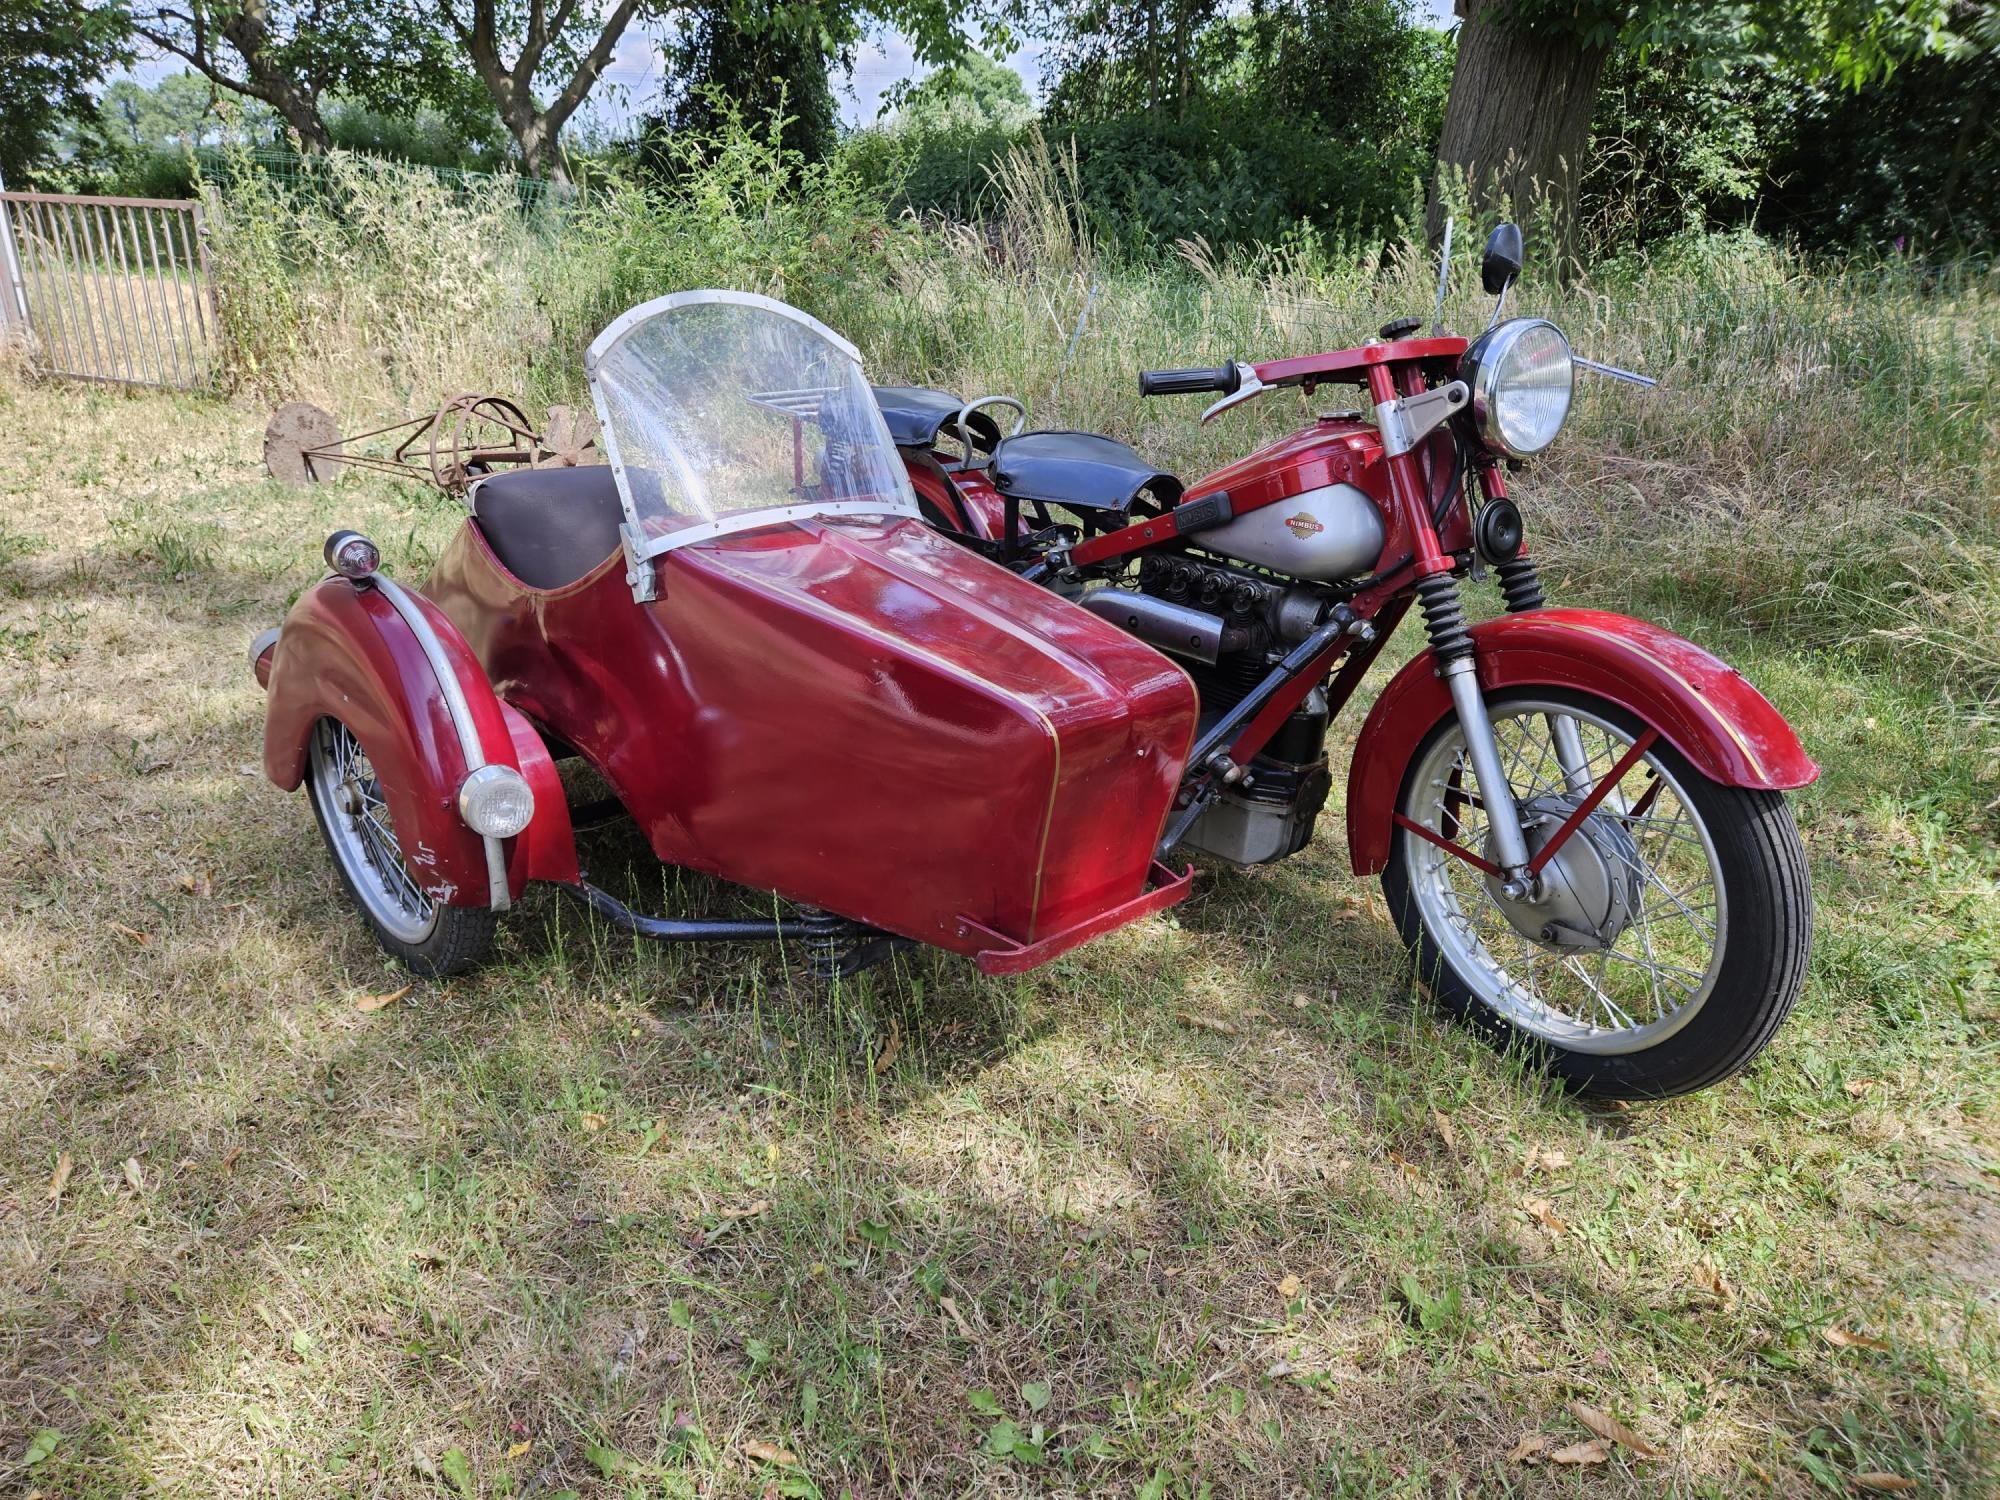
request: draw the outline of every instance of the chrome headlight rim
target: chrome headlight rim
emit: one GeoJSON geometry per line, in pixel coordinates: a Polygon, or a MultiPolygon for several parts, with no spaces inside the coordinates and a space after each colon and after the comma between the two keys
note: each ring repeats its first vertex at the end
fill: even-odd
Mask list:
{"type": "Polygon", "coordinates": [[[458,792],[457,805],[461,818],[475,833],[492,838],[512,838],[524,831],[534,816],[534,800],[531,787],[521,773],[509,766],[489,763],[476,769],[466,777],[458,792]]]}
{"type": "Polygon", "coordinates": [[[1574,400],[1574,364],[1570,343],[1560,327],[1549,319],[1524,317],[1505,320],[1475,340],[1462,357],[1460,372],[1472,391],[1471,411],[1480,439],[1491,448],[1513,459],[1530,459],[1547,450],[1566,425],[1574,400]],[[1508,351],[1524,334],[1546,328],[1560,343],[1567,356],[1565,368],[1569,375],[1563,418],[1555,424],[1544,443],[1529,449],[1508,441],[1496,416],[1496,404],[1501,395],[1500,380],[1508,351]]]}

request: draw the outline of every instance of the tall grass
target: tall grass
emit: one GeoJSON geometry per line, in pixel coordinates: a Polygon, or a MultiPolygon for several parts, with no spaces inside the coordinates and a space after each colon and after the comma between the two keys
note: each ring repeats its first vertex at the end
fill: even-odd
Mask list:
{"type": "MultiPolygon", "coordinates": [[[[996,166],[991,220],[975,226],[892,218],[838,165],[805,167],[758,131],[730,121],[715,138],[685,145],[675,190],[615,184],[561,215],[524,220],[509,194],[442,190],[428,174],[336,155],[326,185],[307,193],[240,171],[217,205],[217,258],[231,366],[241,387],[268,401],[304,395],[356,420],[421,407],[455,390],[493,388],[544,402],[577,396],[582,347],[620,309],[672,289],[719,285],[762,291],[804,307],[856,341],[876,378],[1023,396],[1038,424],[1109,430],[1190,477],[1294,425],[1314,408],[1356,403],[1345,391],[1272,397],[1204,430],[1191,402],[1138,402],[1132,372],[1146,365],[1273,357],[1354,344],[1395,314],[1429,312],[1436,262],[1422,244],[1297,240],[1253,253],[1217,255],[1195,241],[1169,262],[1133,263],[1106,250],[1079,205],[1073,160],[1033,137],[996,166]]],[[[1571,592],[1652,604],[1681,599],[1818,645],[1866,651],[1989,709],[2000,697],[2000,278],[1989,267],[1815,264],[1749,235],[1686,241],[1645,259],[1602,264],[1562,285],[1532,275],[1510,306],[1556,317],[1581,352],[1662,377],[1651,394],[1581,375],[1577,415],[1554,456],[1521,486],[1540,555],[1571,592]]],[[[1490,306],[1477,293],[1477,234],[1460,234],[1446,323],[1482,327],[1490,306]]]]}

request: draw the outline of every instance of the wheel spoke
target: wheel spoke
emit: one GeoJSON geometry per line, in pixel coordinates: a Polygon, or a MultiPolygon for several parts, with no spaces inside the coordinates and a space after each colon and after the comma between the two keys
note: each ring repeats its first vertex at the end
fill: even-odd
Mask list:
{"type": "MultiPolygon", "coordinates": [[[[1575,831],[1603,863],[1599,883],[1609,877],[1618,892],[1606,943],[1585,947],[1545,944],[1526,934],[1540,925],[1532,909],[1504,908],[1486,875],[1408,834],[1402,835],[1419,910],[1452,967],[1485,1003],[1537,1034],[1602,1051],[1637,1047],[1658,1026],[1674,1024],[1703,1000],[1721,959],[1724,926],[1717,860],[1697,814],[1651,749],[1631,763],[1645,774],[1644,785],[1616,787],[1575,831]]],[[[1633,735],[1565,702],[1503,705],[1493,717],[1502,770],[1518,806],[1538,800],[1561,816],[1585,789],[1599,784],[1630,751],[1633,735]]],[[[1434,749],[1411,783],[1421,791],[1403,815],[1471,850],[1484,850],[1491,835],[1485,799],[1466,758],[1462,738],[1455,733],[1434,749]]],[[[1554,825],[1544,811],[1543,834],[1554,825]]]]}

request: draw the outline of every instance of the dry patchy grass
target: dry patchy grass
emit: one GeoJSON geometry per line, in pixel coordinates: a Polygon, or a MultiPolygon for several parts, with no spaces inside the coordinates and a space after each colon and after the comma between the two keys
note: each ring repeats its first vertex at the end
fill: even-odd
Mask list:
{"type": "MultiPolygon", "coordinates": [[[[829,995],[775,954],[637,949],[548,899],[528,903],[493,968],[366,1014],[354,1002],[403,984],[344,905],[305,806],[256,774],[262,709],[242,648],[316,573],[316,543],[335,523],[361,524],[413,578],[455,523],[449,503],[371,478],[290,491],[260,476],[257,414],[240,406],[2,384],[0,418],[22,440],[0,460],[0,1490],[65,1495],[1008,1493],[1800,1494],[1840,1492],[1865,1471],[1906,1474],[1933,1495],[1990,1494],[1997,1441],[1993,735],[1852,656],[1798,654],[1712,614],[1673,621],[1735,654],[1802,723],[1828,778],[1801,800],[1823,914],[1810,990],[1798,1017],[1752,1074],[1701,1098],[1607,1114],[1569,1101],[1413,1004],[1376,893],[1343,871],[1336,807],[1307,858],[1253,876],[1211,872],[1185,906],[1016,982],[984,982],[960,961],[920,955],[829,995]],[[1580,1466],[1510,1458],[1522,1438],[1587,1439],[1570,1401],[1608,1410],[1663,1453],[1580,1466]],[[1227,1018],[1236,1035],[1187,1027],[1180,1013],[1227,1018]],[[892,1021],[905,1041],[877,1074],[892,1021]]],[[[714,904],[714,887],[661,882],[630,838],[593,835],[592,867],[652,900],[714,904]]]]}

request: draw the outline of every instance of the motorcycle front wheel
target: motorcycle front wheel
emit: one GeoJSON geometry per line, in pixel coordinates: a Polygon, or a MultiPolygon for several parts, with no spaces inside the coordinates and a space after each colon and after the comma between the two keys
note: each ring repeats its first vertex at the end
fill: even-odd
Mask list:
{"type": "MultiPolygon", "coordinates": [[[[1662,738],[1654,742],[1547,862],[1532,899],[1509,899],[1503,882],[1407,827],[1397,827],[1382,887],[1421,982],[1438,1005],[1502,1048],[1522,1047],[1568,1086],[1598,1096],[1657,1099],[1707,1088],[1744,1068],[1771,1040],[1802,989],[1811,936],[1811,894],[1805,853],[1784,796],[1709,781],[1662,738]]],[[[1534,687],[1491,695],[1488,710],[1531,856],[1556,835],[1645,727],[1622,708],[1567,690],[1534,687]]],[[[1406,772],[1398,802],[1401,814],[1439,839],[1495,861],[1480,790],[1458,720],[1451,715],[1431,731],[1406,772]]]]}

